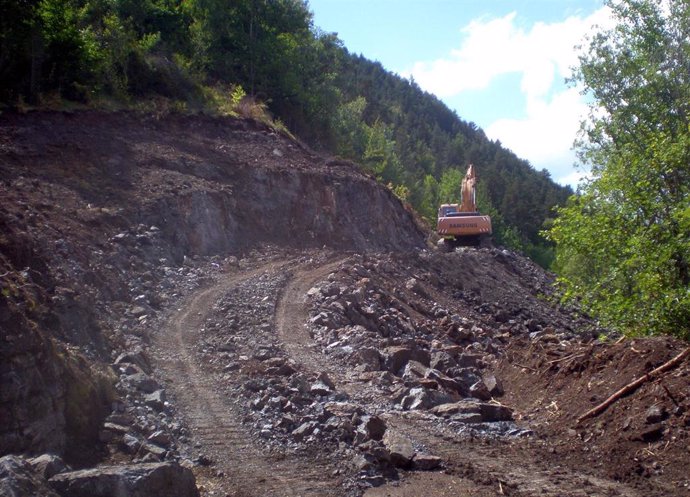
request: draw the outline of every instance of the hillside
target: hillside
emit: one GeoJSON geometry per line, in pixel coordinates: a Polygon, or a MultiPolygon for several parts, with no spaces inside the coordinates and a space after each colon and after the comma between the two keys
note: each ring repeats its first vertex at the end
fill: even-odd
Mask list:
{"type": "Polygon", "coordinates": [[[524,257],[503,248],[469,249],[443,255],[428,248],[424,231],[396,197],[349,162],[329,160],[251,120],[168,115],[93,112],[4,114],[0,118],[0,284],[1,366],[0,373],[0,493],[52,496],[101,495],[126,487],[128,495],[349,495],[626,495],[688,495],[688,361],[647,382],[598,416],[577,424],[577,418],[625,384],[669,360],[686,345],[671,339],[607,339],[589,319],[557,304],[550,275],[524,257]]]}
{"type": "Polygon", "coordinates": [[[259,118],[284,126],[315,150],[355,162],[406,200],[426,219],[433,222],[439,202],[458,201],[460,180],[470,162],[478,169],[480,210],[492,215],[496,239],[549,268],[553,259],[553,248],[539,235],[546,221],[552,219],[554,206],[563,205],[573,190],[556,184],[546,170],[538,171],[498,142],[489,140],[482,130],[412,82],[388,71],[381,64],[350,53],[334,33],[325,33],[314,25],[308,2],[288,0],[265,1],[165,0],[100,2],[96,0],[46,0],[38,5],[10,1],[0,22],[0,46],[9,56],[0,60],[0,109],[125,108],[161,113],[171,110],[259,118]]]}

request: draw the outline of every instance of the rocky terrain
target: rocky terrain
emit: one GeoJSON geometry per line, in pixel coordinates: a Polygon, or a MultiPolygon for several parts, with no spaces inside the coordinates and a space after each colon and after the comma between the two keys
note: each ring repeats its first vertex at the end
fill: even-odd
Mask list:
{"type": "Polygon", "coordinates": [[[36,113],[0,116],[0,332],[0,495],[112,495],[117,488],[129,495],[405,496],[420,495],[608,496],[689,495],[690,365],[683,358],[663,372],[645,376],[686,349],[687,344],[670,339],[625,339],[608,333],[575,309],[560,306],[551,275],[520,255],[501,248],[461,249],[445,255],[430,248],[427,231],[391,193],[348,163],[319,156],[298,143],[250,121],[173,115],[158,118],[124,113],[36,113]],[[643,383],[593,417],[581,417],[623,386],[640,377],[643,383]]]}

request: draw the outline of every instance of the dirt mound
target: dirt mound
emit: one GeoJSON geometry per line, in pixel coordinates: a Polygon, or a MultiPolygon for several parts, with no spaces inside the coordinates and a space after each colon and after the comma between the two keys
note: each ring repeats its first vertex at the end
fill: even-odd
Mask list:
{"type": "Polygon", "coordinates": [[[535,342],[516,341],[509,347],[499,370],[510,393],[507,400],[519,409],[523,421],[540,434],[556,441],[550,452],[572,465],[589,464],[616,481],[634,481],[641,477],[666,484],[664,495],[686,492],[690,485],[686,466],[690,453],[688,430],[690,426],[690,394],[688,387],[690,368],[686,361],[662,375],[651,378],[629,394],[615,401],[602,414],[577,422],[584,414],[633,381],[640,379],[687,348],[687,344],[670,338],[630,339],[611,343],[605,339],[585,344],[574,344],[549,337],[535,342]]]}
{"type": "Polygon", "coordinates": [[[652,378],[596,416],[579,422],[579,418],[622,386],[644,376],[687,346],[672,339],[618,340],[573,309],[559,305],[552,276],[518,254],[498,248],[463,249],[445,255],[425,248],[425,233],[393,195],[348,163],[327,160],[253,122],[197,116],[144,117],[125,113],[82,112],[3,115],[0,124],[0,282],[1,286],[0,453],[60,453],[74,466],[170,461],[193,469],[202,495],[447,495],[452,492],[491,496],[688,495],[689,361],[652,378]]]}

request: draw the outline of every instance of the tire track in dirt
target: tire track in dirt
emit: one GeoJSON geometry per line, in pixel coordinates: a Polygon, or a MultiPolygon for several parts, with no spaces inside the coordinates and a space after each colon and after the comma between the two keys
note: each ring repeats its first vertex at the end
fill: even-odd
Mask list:
{"type": "Polygon", "coordinates": [[[332,379],[338,387],[342,387],[342,376],[335,370],[332,362],[319,351],[311,347],[314,343],[305,326],[308,317],[307,300],[307,292],[315,283],[324,279],[331,273],[338,269],[349,257],[344,257],[326,263],[313,268],[296,272],[295,276],[290,280],[283,291],[276,308],[275,320],[278,337],[283,343],[288,354],[297,362],[304,365],[309,369],[332,374],[332,379]]]}
{"type": "Polygon", "coordinates": [[[200,331],[216,300],[229,292],[242,283],[267,272],[274,272],[289,264],[284,261],[270,263],[246,272],[232,275],[197,293],[169,318],[165,332],[159,333],[155,339],[155,345],[158,350],[158,367],[168,381],[167,387],[175,397],[178,410],[183,416],[199,448],[216,462],[213,470],[224,475],[220,484],[224,491],[233,496],[278,496],[285,497],[332,496],[340,494],[334,482],[323,465],[291,454],[269,455],[263,452],[242,422],[242,414],[237,404],[221,391],[216,382],[214,375],[200,363],[194,349],[201,335],[200,331]]]}

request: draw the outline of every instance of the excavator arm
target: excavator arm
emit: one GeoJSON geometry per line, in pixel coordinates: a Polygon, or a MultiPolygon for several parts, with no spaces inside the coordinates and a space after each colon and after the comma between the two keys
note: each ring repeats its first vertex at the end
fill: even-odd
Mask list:
{"type": "Polygon", "coordinates": [[[461,205],[459,211],[462,212],[476,212],[476,178],[474,170],[474,166],[470,164],[461,185],[461,205]]]}

